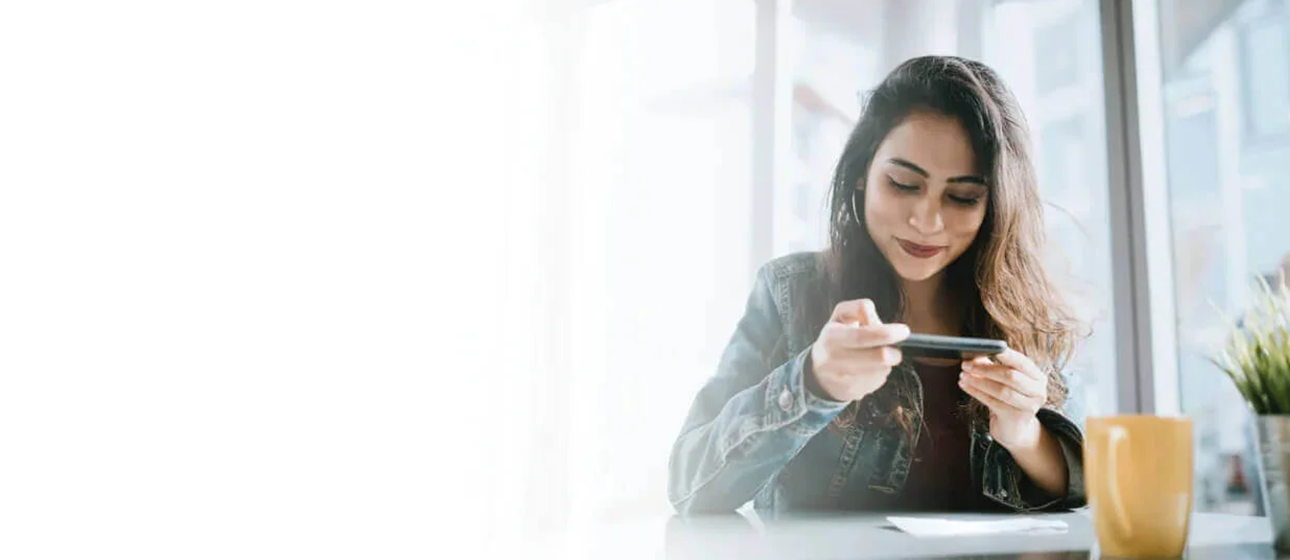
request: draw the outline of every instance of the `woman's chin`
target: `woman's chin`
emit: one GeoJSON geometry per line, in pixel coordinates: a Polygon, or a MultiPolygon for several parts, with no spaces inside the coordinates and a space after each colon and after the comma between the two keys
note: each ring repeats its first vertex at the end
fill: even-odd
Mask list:
{"type": "Polygon", "coordinates": [[[921,282],[929,279],[933,277],[943,269],[943,266],[936,265],[929,263],[901,263],[894,267],[898,276],[902,279],[909,282],[921,282]]]}

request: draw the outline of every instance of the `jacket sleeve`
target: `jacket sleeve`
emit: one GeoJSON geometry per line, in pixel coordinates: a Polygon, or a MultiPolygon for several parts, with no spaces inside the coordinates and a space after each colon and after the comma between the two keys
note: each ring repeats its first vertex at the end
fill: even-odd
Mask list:
{"type": "Polygon", "coordinates": [[[986,453],[986,464],[984,485],[986,494],[1014,511],[1056,511],[1080,508],[1088,504],[1084,481],[1084,464],[1083,460],[1084,438],[1082,429],[1083,411],[1077,391],[1073,391],[1062,411],[1046,408],[1040,410],[1037,415],[1041,424],[1059,443],[1067,469],[1067,493],[1063,496],[1053,496],[1046,493],[1033,483],[1011,456],[1008,451],[998,444],[992,443],[986,453]]]}
{"type": "Polygon", "coordinates": [[[680,434],[672,446],[669,464],[668,497],[679,515],[733,511],[752,499],[760,489],[770,482],[816,433],[823,429],[847,404],[817,397],[805,390],[804,377],[809,370],[809,348],[779,364],[772,363],[784,339],[784,327],[773,297],[769,266],[761,267],[744,315],[723,353],[716,374],[707,381],[694,400],[680,434]]]}

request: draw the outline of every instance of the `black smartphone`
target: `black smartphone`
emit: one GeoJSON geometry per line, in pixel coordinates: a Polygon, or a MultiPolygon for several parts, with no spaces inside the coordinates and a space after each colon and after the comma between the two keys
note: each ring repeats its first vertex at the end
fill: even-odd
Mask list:
{"type": "Polygon", "coordinates": [[[969,359],[981,356],[990,356],[1002,353],[1008,349],[1005,341],[991,339],[958,337],[923,334],[912,334],[906,339],[896,344],[906,357],[920,357],[954,359],[969,359]]]}

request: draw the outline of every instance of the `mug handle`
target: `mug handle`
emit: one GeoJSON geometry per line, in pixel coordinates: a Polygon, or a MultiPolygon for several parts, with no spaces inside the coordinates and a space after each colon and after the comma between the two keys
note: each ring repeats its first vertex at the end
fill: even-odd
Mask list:
{"type": "Polygon", "coordinates": [[[1110,426],[1108,433],[1109,438],[1108,453],[1108,465],[1110,473],[1115,474],[1106,486],[1111,508],[1114,514],[1115,521],[1125,538],[1132,538],[1132,526],[1123,499],[1120,489],[1123,477],[1119,476],[1123,471],[1119,468],[1119,448],[1123,445],[1127,445],[1128,437],[1128,431],[1122,426],[1110,426]]]}

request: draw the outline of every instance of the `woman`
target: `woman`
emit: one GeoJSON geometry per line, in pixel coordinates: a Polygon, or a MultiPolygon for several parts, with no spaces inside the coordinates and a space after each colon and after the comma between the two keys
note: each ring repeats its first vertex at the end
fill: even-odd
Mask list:
{"type": "Polygon", "coordinates": [[[792,254],[762,266],[745,312],[713,376],[699,392],[670,457],[669,496],[679,514],[731,511],[753,499],[758,509],[983,510],[1023,511],[1080,507],[1086,502],[1082,479],[1082,435],[1077,425],[1062,414],[1067,390],[1061,371],[1080,335],[1076,323],[1041,265],[1042,212],[1024,119],[1012,94],[988,66],[956,57],[921,57],[904,62],[873,91],[836,167],[830,198],[830,246],[821,254],[792,254]],[[1005,339],[1011,350],[994,358],[957,361],[904,360],[895,344],[912,332],[1005,339]]]}

